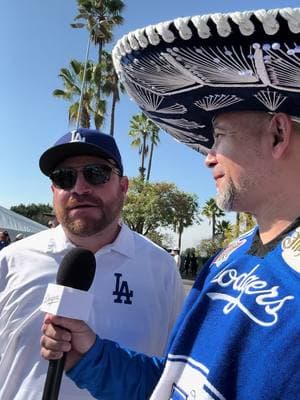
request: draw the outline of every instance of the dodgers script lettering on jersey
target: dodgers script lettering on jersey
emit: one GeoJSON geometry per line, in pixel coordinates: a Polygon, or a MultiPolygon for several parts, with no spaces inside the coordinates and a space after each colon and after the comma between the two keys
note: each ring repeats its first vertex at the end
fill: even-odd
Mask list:
{"type": "Polygon", "coordinates": [[[249,273],[241,273],[240,276],[237,269],[227,267],[218,273],[215,278],[211,280],[212,283],[216,283],[222,288],[230,288],[237,293],[236,297],[226,293],[210,292],[206,294],[213,300],[221,300],[227,303],[223,309],[224,314],[227,314],[237,307],[251,319],[256,323],[262,326],[270,326],[276,323],[278,319],[278,314],[286,301],[294,299],[294,296],[286,296],[280,297],[278,286],[270,286],[265,280],[261,279],[255,273],[261,265],[257,264],[249,273]],[[255,316],[256,315],[247,308],[247,296],[253,296],[258,307],[264,309],[265,319],[261,319],[255,316]]]}

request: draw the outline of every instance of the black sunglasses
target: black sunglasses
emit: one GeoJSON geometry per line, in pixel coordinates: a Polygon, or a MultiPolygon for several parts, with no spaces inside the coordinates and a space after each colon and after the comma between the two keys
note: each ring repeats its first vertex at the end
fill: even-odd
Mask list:
{"type": "Polygon", "coordinates": [[[90,184],[95,186],[104,184],[109,181],[111,177],[111,173],[114,173],[120,176],[120,171],[108,165],[104,164],[90,164],[82,167],[83,168],[65,167],[60,167],[55,169],[49,176],[55,186],[62,189],[66,190],[70,190],[75,186],[78,174],[78,171],[82,171],[84,177],[86,181],[90,184]]]}

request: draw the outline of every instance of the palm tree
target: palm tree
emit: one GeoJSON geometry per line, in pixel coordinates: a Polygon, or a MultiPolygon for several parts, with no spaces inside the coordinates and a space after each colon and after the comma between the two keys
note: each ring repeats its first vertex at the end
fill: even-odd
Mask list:
{"type": "MultiPolygon", "coordinates": [[[[98,64],[101,64],[102,56],[102,52],[105,44],[113,40],[113,27],[122,24],[124,19],[121,14],[125,6],[124,2],[120,0],[77,0],[79,14],[73,19],[76,21],[84,20],[86,23],[77,23],[71,24],[72,27],[77,28],[87,27],[89,31],[91,40],[98,48],[98,64]]],[[[99,75],[97,95],[100,99],[101,76],[101,72],[99,75]]]]}
{"type": "Polygon", "coordinates": [[[227,232],[231,231],[231,225],[229,221],[226,220],[216,221],[216,233],[215,231],[216,236],[220,237],[221,241],[224,241],[226,235],[226,231],[227,232]]]}
{"type": "Polygon", "coordinates": [[[145,167],[145,159],[149,152],[149,139],[151,142],[151,147],[147,175],[147,181],[149,180],[152,163],[153,152],[154,146],[158,145],[159,139],[159,128],[149,119],[142,113],[133,116],[131,120],[129,134],[133,139],[131,143],[132,146],[139,149],[139,153],[141,157],[141,164],[139,168],[141,178],[144,180],[146,168],[145,167]]]}
{"type": "Polygon", "coordinates": [[[240,232],[240,221],[241,217],[240,219],[241,215],[239,211],[238,213],[237,211],[236,216],[235,229],[235,233],[236,237],[239,236],[240,232]]]}
{"type": "Polygon", "coordinates": [[[102,84],[102,89],[103,93],[107,96],[112,96],[112,100],[110,120],[110,135],[114,137],[114,132],[115,112],[116,104],[120,99],[120,91],[122,94],[125,90],[124,86],[121,83],[115,71],[113,63],[111,54],[103,50],[102,58],[101,69],[103,73],[102,84]]]}
{"type": "Polygon", "coordinates": [[[184,229],[190,226],[195,222],[199,224],[201,220],[198,214],[198,204],[196,195],[191,194],[183,192],[176,190],[173,194],[173,208],[174,212],[173,223],[174,230],[178,233],[178,248],[181,249],[182,236],[184,229]]]}
{"type": "Polygon", "coordinates": [[[240,214],[240,218],[242,226],[241,233],[246,232],[253,228],[255,226],[256,222],[255,218],[249,213],[245,212],[244,212],[240,214]]]}
{"type": "Polygon", "coordinates": [[[251,229],[256,225],[256,221],[254,216],[249,213],[246,212],[242,214],[245,214],[245,227],[246,231],[250,230],[251,229]]]}
{"type": "Polygon", "coordinates": [[[150,120],[148,118],[149,123],[150,139],[151,144],[150,147],[150,152],[149,156],[147,172],[146,181],[149,181],[150,177],[150,171],[151,173],[153,155],[154,147],[157,146],[160,140],[159,137],[159,127],[150,120]]]}
{"type": "Polygon", "coordinates": [[[148,134],[147,125],[147,119],[144,114],[140,113],[133,116],[130,123],[130,129],[129,134],[133,139],[131,143],[132,147],[137,148],[141,157],[141,164],[139,168],[140,173],[140,177],[144,180],[145,176],[145,158],[148,152],[148,148],[146,139],[148,134]]]}
{"type": "MultiPolygon", "coordinates": [[[[84,63],[72,59],[70,63],[70,68],[61,68],[59,75],[63,82],[63,89],[57,89],[53,91],[53,95],[64,99],[72,103],[69,108],[69,122],[72,123],[76,122],[79,112],[80,100],[82,83],[84,75],[84,63]]],[[[91,124],[91,118],[93,115],[95,126],[98,129],[103,122],[105,113],[106,105],[105,100],[97,100],[96,95],[97,87],[94,78],[96,66],[92,61],[88,61],[86,67],[86,74],[85,79],[86,87],[84,93],[82,93],[82,102],[80,116],[80,126],[89,128],[91,124]]]]}
{"type": "Polygon", "coordinates": [[[211,199],[207,200],[202,210],[202,214],[207,217],[210,221],[212,225],[212,240],[215,240],[216,232],[216,222],[217,218],[224,216],[225,214],[217,205],[215,200],[213,198],[209,198],[211,199]]]}

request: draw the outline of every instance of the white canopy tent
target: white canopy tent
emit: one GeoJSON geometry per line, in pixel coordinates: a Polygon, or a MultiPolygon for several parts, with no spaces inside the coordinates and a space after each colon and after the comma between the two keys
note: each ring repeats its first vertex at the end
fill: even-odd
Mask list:
{"type": "Polygon", "coordinates": [[[7,230],[10,235],[11,240],[14,240],[17,234],[20,233],[24,234],[25,237],[43,230],[48,229],[47,227],[32,220],[12,211],[0,206],[0,230],[7,230]]]}

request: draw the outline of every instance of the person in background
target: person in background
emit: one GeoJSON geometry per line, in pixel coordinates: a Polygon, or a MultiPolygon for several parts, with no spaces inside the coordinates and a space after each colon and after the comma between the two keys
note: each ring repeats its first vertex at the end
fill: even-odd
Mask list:
{"type": "Polygon", "coordinates": [[[54,227],[58,225],[54,222],[56,221],[51,220],[50,219],[47,223],[48,228],[56,228],[54,227]]]}
{"type": "Polygon", "coordinates": [[[8,231],[5,230],[3,233],[4,233],[6,240],[7,245],[9,245],[11,243],[11,239],[9,234],[8,231]]]}
{"type": "Polygon", "coordinates": [[[191,269],[191,273],[193,277],[195,277],[197,273],[198,267],[198,263],[197,258],[194,253],[192,253],[190,263],[191,269]]]}
{"type": "Polygon", "coordinates": [[[2,249],[10,244],[10,239],[9,235],[7,231],[0,231],[0,250],[2,250],[2,249]]]}
{"type": "Polygon", "coordinates": [[[179,248],[176,248],[172,250],[172,253],[171,253],[175,261],[176,265],[178,269],[179,270],[180,270],[181,264],[181,259],[180,252],[179,248]]]}
{"type": "MultiPolygon", "coordinates": [[[[51,181],[55,214],[60,225],[24,239],[2,250],[0,258],[0,324],[1,328],[0,351],[0,398],[4,400],[34,400],[42,398],[48,363],[40,357],[39,338],[43,314],[39,309],[48,283],[55,283],[58,268],[64,256],[77,245],[93,252],[96,259],[96,271],[93,283],[89,291],[94,295],[93,305],[88,322],[100,336],[115,340],[138,351],[142,351],[150,355],[162,355],[170,332],[182,306],[185,295],[181,279],[172,257],[165,251],[143,236],[130,230],[121,220],[121,213],[128,186],[128,179],[124,174],[120,152],[114,139],[110,136],[94,130],[80,128],[61,137],[54,146],[45,151],[40,159],[40,169],[51,181]]],[[[93,398],[87,391],[79,388],[68,379],[63,378],[61,389],[61,399],[83,400],[93,398]]]]}
{"type": "Polygon", "coordinates": [[[50,218],[47,223],[48,228],[54,228],[59,225],[59,223],[54,213],[44,213],[45,216],[50,217],[50,218]]]}
{"type": "Polygon", "coordinates": [[[190,252],[188,252],[185,257],[184,262],[183,270],[185,275],[188,276],[190,269],[191,259],[190,252]]]}
{"type": "Polygon", "coordinates": [[[42,355],[47,358],[61,358],[63,350],[68,352],[66,368],[69,376],[77,385],[87,387],[96,399],[151,400],[185,399],[244,400],[297,400],[300,393],[300,295],[300,187],[299,182],[300,160],[300,55],[299,47],[300,9],[282,9],[199,16],[178,19],[137,31],[122,39],[122,48],[115,52],[116,67],[133,98],[138,100],[151,116],[164,126],[171,121],[168,112],[183,113],[179,118],[172,116],[170,130],[177,138],[197,149],[206,147],[205,163],[212,173],[217,188],[216,203],[224,211],[249,212],[256,218],[258,225],[234,240],[206,263],[191,290],[170,338],[165,358],[150,357],[121,348],[114,342],[102,340],[84,322],[46,315],[41,339],[42,355]],[[156,107],[146,101],[156,98],[156,107]]]}
{"type": "Polygon", "coordinates": [[[16,236],[15,241],[18,241],[24,238],[24,234],[20,233],[19,232],[16,236]]]}

